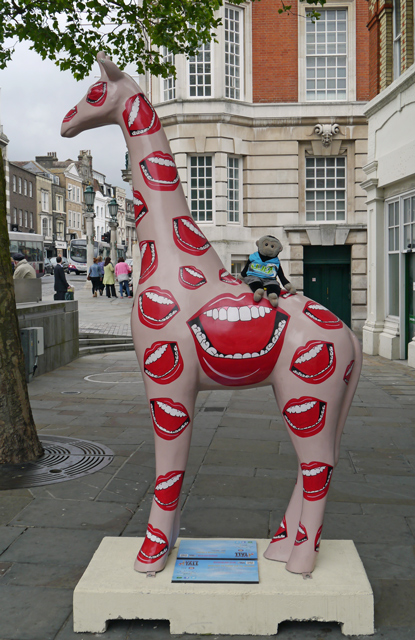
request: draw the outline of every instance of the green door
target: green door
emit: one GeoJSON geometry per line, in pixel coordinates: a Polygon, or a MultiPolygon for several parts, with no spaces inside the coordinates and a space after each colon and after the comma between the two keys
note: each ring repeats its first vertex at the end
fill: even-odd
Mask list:
{"type": "Polygon", "coordinates": [[[322,304],[340,318],[346,325],[351,326],[351,284],[350,261],[350,247],[344,246],[338,247],[304,247],[304,295],[322,304]]]}

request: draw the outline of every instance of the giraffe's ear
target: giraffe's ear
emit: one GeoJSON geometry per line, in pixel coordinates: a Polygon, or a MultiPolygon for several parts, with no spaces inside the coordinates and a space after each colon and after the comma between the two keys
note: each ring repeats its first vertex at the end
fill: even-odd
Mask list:
{"type": "Polygon", "coordinates": [[[97,56],[97,60],[100,66],[102,72],[107,76],[110,81],[114,82],[123,78],[124,76],[123,72],[114,64],[110,58],[106,56],[104,52],[99,52],[97,56]]]}

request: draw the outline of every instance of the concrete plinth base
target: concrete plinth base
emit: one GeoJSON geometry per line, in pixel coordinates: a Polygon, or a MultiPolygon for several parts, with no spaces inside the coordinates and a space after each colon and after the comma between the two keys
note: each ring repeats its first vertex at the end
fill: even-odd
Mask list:
{"type": "Polygon", "coordinates": [[[151,578],[133,571],[133,562],[142,542],[140,538],[104,538],[74,592],[74,632],[104,632],[108,619],[129,619],[170,620],[170,633],[250,635],[271,635],[277,633],[279,623],[286,620],[338,621],[344,635],[368,635],[374,633],[373,593],[353,541],[322,541],[317,566],[311,579],[304,580],[301,575],[289,574],[282,563],[267,560],[262,557],[269,540],[258,540],[259,570],[260,583],[256,585],[242,584],[172,584],[171,580],[179,541],[170,556],[164,571],[151,578]]]}

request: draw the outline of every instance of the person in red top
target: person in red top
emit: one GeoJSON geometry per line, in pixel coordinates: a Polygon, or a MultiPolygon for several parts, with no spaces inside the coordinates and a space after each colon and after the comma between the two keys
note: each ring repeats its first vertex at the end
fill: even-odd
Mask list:
{"type": "Polygon", "coordinates": [[[118,281],[120,290],[120,296],[123,297],[123,289],[125,292],[127,297],[132,297],[130,291],[128,282],[131,271],[129,265],[125,261],[123,257],[120,257],[115,267],[115,275],[118,281]]]}

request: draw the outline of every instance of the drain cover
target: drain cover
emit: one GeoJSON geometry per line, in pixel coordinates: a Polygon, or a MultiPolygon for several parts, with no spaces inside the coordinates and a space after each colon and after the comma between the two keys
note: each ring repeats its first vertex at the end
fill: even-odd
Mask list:
{"type": "Polygon", "coordinates": [[[37,461],[23,464],[5,465],[0,465],[0,490],[32,487],[62,482],[88,475],[100,470],[110,464],[114,457],[114,452],[104,445],[93,442],[65,437],[39,434],[39,438],[45,451],[44,455],[37,461]]]}

